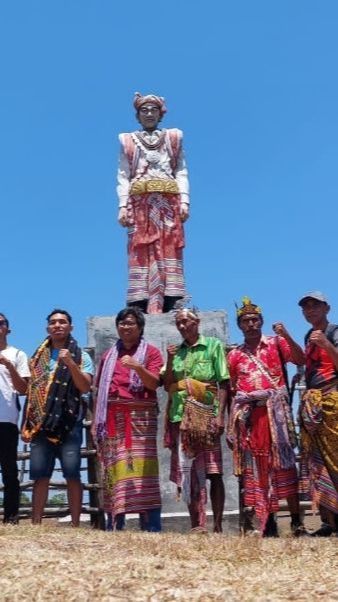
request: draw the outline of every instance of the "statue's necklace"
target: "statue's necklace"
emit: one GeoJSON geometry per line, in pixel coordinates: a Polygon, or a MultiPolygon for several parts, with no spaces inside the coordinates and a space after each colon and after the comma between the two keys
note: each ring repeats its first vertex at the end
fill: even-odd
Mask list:
{"type": "Polygon", "coordinates": [[[135,134],[141,144],[148,150],[155,150],[159,149],[162,145],[164,141],[165,136],[165,132],[162,132],[156,141],[152,143],[147,141],[145,138],[146,133],[140,132],[135,132],[135,134]]]}

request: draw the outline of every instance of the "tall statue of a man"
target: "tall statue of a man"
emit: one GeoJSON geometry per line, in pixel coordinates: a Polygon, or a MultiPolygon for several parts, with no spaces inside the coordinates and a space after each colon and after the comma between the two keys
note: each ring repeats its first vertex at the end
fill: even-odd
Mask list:
{"type": "Polygon", "coordinates": [[[136,92],[134,99],[136,115],[142,129],[131,133],[123,133],[119,135],[121,147],[118,175],[119,221],[121,225],[128,228],[128,281],[127,302],[129,306],[138,305],[144,312],[153,313],[168,312],[173,308],[177,300],[185,296],[185,290],[183,270],[183,257],[184,237],[183,222],[189,217],[189,186],[187,169],[182,148],[182,132],[178,129],[160,129],[159,124],[166,111],[164,98],[151,94],[143,96],[136,92]]]}

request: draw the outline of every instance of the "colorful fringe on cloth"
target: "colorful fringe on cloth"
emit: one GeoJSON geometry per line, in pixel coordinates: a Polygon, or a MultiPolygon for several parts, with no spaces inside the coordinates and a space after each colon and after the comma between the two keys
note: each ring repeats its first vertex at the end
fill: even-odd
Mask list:
{"type": "Polygon", "coordinates": [[[319,389],[310,389],[303,396],[300,409],[301,427],[301,481],[300,485],[302,493],[309,493],[316,507],[322,506],[334,513],[338,514],[338,392],[334,391],[325,393],[319,389]]]}
{"type": "Polygon", "coordinates": [[[223,474],[220,437],[218,436],[213,447],[207,447],[198,453],[195,458],[188,457],[182,450],[180,423],[169,423],[167,429],[166,440],[166,444],[171,450],[170,481],[174,482],[177,486],[182,495],[182,500],[188,504],[190,513],[198,516],[198,525],[204,528],[206,527],[206,514],[207,496],[206,479],[208,474],[223,474]]]}
{"type": "Polygon", "coordinates": [[[188,396],[184,405],[184,412],[182,420],[180,424],[180,433],[182,449],[187,456],[193,458],[207,447],[213,447],[217,440],[218,432],[215,413],[213,404],[209,404],[205,403],[205,394],[207,390],[217,394],[217,386],[199,381],[191,378],[186,378],[171,385],[169,392],[170,398],[172,393],[178,391],[188,391],[188,396]]]}
{"type": "MultiPolygon", "coordinates": [[[[31,377],[29,383],[27,395],[27,404],[22,431],[22,437],[25,442],[29,442],[42,428],[46,433],[48,439],[57,443],[63,440],[66,435],[72,430],[79,415],[81,399],[79,390],[75,387],[69,368],[62,362],[57,363],[55,370],[50,371],[50,361],[51,357],[50,338],[47,337],[33,355],[30,361],[30,367],[31,377]]],[[[79,366],[81,363],[81,350],[78,346],[76,340],[70,337],[66,345],[74,360],[79,366]]]]}
{"type": "Polygon", "coordinates": [[[184,232],[180,216],[180,196],[175,194],[157,193],[147,193],[139,195],[131,195],[128,200],[127,212],[128,218],[128,243],[129,275],[127,301],[132,302],[148,299],[147,313],[162,313],[164,296],[184,298],[185,292],[183,265],[184,232]]]}
{"type": "Polygon", "coordinates": [[[112,513],[113,518],[122,513],[136,513],[161,507],[157,450],[157,401],[141,401],[109,400],[108,407],[106,437],[100,441],[100,457],[103,465],[104,477],[104,511],[112,513]]]}
{"type": "Polygon", "coordinates": [[[278,499],[297,493],[297,474],[295,466],[295,455],[293,449],[296,445],[296,437],[286,387],[275,389],[269,389],[248,393],[240,392],[234,398],[229,418],[227,433],[227,438],[233,450],[234,468],[234,474],[241,477],[244,490],[244,505],[253,506],[263,532],[269,514],[278,510],[278,499]]]}

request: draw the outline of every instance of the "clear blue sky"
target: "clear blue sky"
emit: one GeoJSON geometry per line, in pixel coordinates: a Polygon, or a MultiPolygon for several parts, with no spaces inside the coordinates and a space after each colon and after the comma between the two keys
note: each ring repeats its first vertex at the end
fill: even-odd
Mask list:
{"type": "Polygon", "coordinates": [[[231,340],[240,338],[233,319],[234,305],[245,293],[264,308],[267,332],[271,331],[271,322],[282,319],[299,341],[307,328],[295,302],[304,291],[322,288],[332,301],[332,320],[338,320],[337,244],[338,82],[338,3],[334,0],[233,1],[223,0],[175,0],[165,3],[107,0],[15,0],[0,3],[0,50],[2,58],[0,85],[1,310],[8,314],[14,328],[11,341],[31,353],[45,334],[45,316],[55,305],[67,308],[74,315],[75,333],[81,344],[86,343],[86,317],[112,314],[124,306],[126,283],[126,233],[116,222],[115,176],[118,152],[117,133],[136,128],[132,100],[134,91],[159,93],[167,98],[168,112],[163,125],[183,128],[191,182],[192,213],[186,229],[185,267],[188,290],[199,309],[226,309],[230,312],[231,340]]]}

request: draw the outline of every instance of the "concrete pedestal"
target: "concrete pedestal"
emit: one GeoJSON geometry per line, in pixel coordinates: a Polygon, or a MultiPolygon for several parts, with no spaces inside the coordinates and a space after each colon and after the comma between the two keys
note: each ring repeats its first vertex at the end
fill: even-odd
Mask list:
{"type": "MultiPolygon", "coordinates": [[[[164,415],[168,396],[162,387],[158,392],[158,396],[160,409],[159,420],[158,447],[160,464],[160,473],[163,513],[186,512],[186,505],[182,502],[176,502],[175,487],[169,480],[169,464],[170,454],[169,450],[163,448],[163,431],[164,415]]],[[[166,360],[166,350],[168,343],[181,343],[181,338],[175,326],[175,317],[173,313],[166,314],[150,315],[146,316],[145,339],[161,350],[162,355],[166,360]]],[[[108,316],[104,317],[92,317],[87,320],[88,348],[93,351],[94,359],[97,364],[103,352],[115,343],[118,337],[115,325],[115,316],[108,316]]],[[[228,330],[226,313],[222,311],[200,312],[200,333],[209,336],[215,336],[225,343],[228,339],[228,330]]],[[[224,444],[224,436],[223,439],[224,480],[226,489],[226,510],[236,510],[238,506],[238,488],[237,479],[232,476],[232,459],[228,449],[224,444]]]]}

